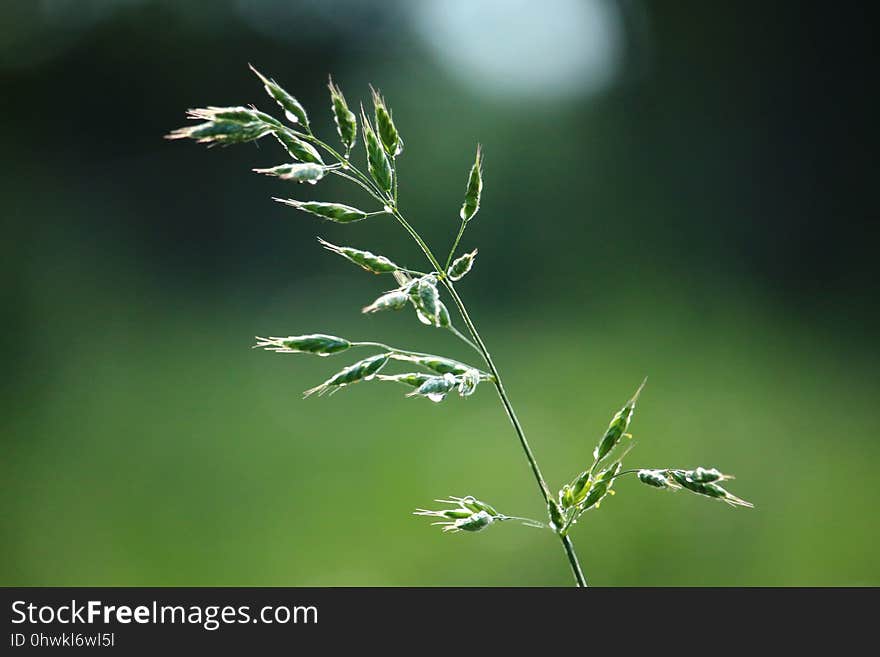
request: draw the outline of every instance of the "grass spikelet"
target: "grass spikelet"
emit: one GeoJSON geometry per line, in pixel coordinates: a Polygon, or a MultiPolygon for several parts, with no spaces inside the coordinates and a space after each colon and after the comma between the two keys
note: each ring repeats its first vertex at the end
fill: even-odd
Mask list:
{"type": "Polygon", "coordinates": [[[621,438],[625,435],[631,421],[638,398],[648,379],[645,379],[631,398],[620,411],[618,411],[612,419],[603,437],[594,450],[595,465],[602,461],[613,449],[619,442],[621,438]]]}
{"type": "Polygon", "coordinates": [[[325,219],[340,223],[351,223],[365,219],[369,214],[356,208],[346,205],[338,203],[316,202],[307,202],[290,199],[273,198],[276,201],[325,219]]]}
{"type": "Polygon", "coordinates": [[[440,402],[444,400],[447,394],[455,388],[458,382],[455,376],[449,373],[439,376],[433,376],[427,379],[415,390],[407,394],[407,397],[422,396],[434,402],[440,402]]]}
{"type": "Polygon", "coordinates": [[[279,353],[304,353],[322,356],[329,356],[349,349],[352,345],[348,340],[335,336],[323,334],[308,334],[297,336],[265,338],[257,336],[257,343],[253,348],[260,348],[279,353]]]}
{"type": "Polygon", "coordinates": [[[254,172],[276,177],[281,179],[300,183],[304,182],[315,184],[324,177],[326,171],[325,167],[312,163],[289,163],[267,168],[257,168],[253,169],[254,172]]]}
{"type": "Polygon", "coordinates": [[[318,237],[319,243],[326,249],[343,257],[367,271],[374,274],[390,273],[395,271],[400,268],[386,257],[350,247],[334,245],[318,237]]]}
{"type": "Polygon", "coordinates": [[[448,270],[448,276],[453,281],[458,281],[464,277],[471,269],[475,261],[478,251],[476,248],[472,252],[466,253],[453,261],[448,270]]]}
{"type": "Polygon", "coordinates": [[[393,171],[387,154],[361,106],[361,120],[363,137],[367,153],[368,171],[373,179],[385,193],[390,193],[393,186],[393,171]]]}
{"type": "Polygon", "coordinates": [[[306,131],[310,130],[309,122],[307,114],[303,106],[290,94],[275,81],[267,78],[262,74],[251,64],[250,68],[253,72],[261,81],[267,94],[277,102],[284,112],[287,119],[292,123],[301,125],[306,131]]]}
{"type": "Polygon", "coordinates": [[[294,161],[322,165],[324,164],[319,152],[310,144],[300,139],[285,129],[273,129],[272,132],[294,161]]]}
{"type": "Polygon", "coordinates": [[[395,157],[401,154],[403,150],[403,142],[393,121],[391,114],[386,105],[384,100],[374,87],[370,87],[374,109],[374,115],[376,127],[378,134],[386,153],[391,157],[395,157]]]}
{"type": "Polygon", "coordinates": [[[460,217],[463,222],[469,222],[479,210],[483,183],[482,182],[482,149],[478,144],[474,163],[470,171],[466,188],[465,199],[460,211],[460,217]]]}
{"type": "Polygon", "coordinates": [[[473,368],[470,366],[455,360],[444,357],[431,355],[417,355],[392,353],[391,358],[395,360],[413,363],[439,374],[445,374],[447,373],[459,375],[464,374],[473,368]]]}
{"type": "Polygon", "coordinates": [[[357,120],[355,114],[351,111],[341,90],[338,85],[335,84],[330,76],[328,83],[331,99],[331,106],[339,137],[345,148],[345,156],[348,157],[356,143],[357,133],[357,120]]]}
{"type": "Polygon", "coordinates": [[[397,289],[384,294],[367,306],[362,309],[362,313],[369,314],[389,310],[399,310],[405,307],[409,302],[409,294],[403,290],[397,289]]]}
{"type": "Polygon", "coordinates": [[[304,397],[308,397],[316,393],[320,396],[328,392],[335,392],[344,387],[363,381],[369,381],[386,365],[389,359],[389,354],[385,353],[368,357],[349,366],[337,373],[321,384],[304,392],[304,397]]]}

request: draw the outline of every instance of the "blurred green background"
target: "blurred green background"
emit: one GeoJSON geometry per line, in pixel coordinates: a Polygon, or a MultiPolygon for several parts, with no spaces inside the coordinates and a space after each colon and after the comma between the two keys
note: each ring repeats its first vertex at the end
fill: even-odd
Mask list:
{"type": "Polygon", "coordinates": [[[361,194],[333,178],[307,188],[256,176],[248,169],[284,161],[274,142],[225,149],[162,141],[193,106],[255,103],[273,109],[246,66],[251,61],[298,96],[327,140],[334,137],[324,85],[331,72],[354,104],[374,81],[387,98],[408,147],[400,161],[402,208],[439,252],[449,247],[475,142],[485,145],[484,203],[462,246],[481,249],[475,269],[459,286],[499,365],[540,461],[554,489],[584,466],[610,417],[646,374],[651,376],[632,426],[637,443],[628,466],[718,466],[739,476],[730,489],[757,504],[753,512],[621,480],[617,495],[584,518],[573,533],[588,579],[599,585],[879,585],[876,463],[880,462],[877,328],[877,177],[872,23],[857,10],[779,3],[552,1],[309,2],[44,0],[5,2],[0,10],[0,100],[4,257],[0,582],[5,585],[568,585],[571,579],[559,544],[551,533],[504,525],[480,535],[443,536],[409,512],[437,497],[473,493],[508,513],[540,517],[545,512],[520,449],[491,387],[439,404],[404,398],[400,388],[362,384],[329,398],[301,400],[301,394],[347,362],[251,351],[252,337],[321,331],[470,358],[451,337],[418,325],[410,312],[365,318],[357,310],[388,286],[320,250],[314,236],[375,250],[416,268],[421,255],[387,216],[347,227],[323,223],[271,202],[273,194],[369,205],[361,194]]]}

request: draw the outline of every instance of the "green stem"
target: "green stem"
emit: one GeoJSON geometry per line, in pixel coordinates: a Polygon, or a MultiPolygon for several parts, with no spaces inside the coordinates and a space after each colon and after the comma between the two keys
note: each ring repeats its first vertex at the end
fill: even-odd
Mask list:
{"type": "MultiPolygon", "coordinates": [[[[518,419],[505,389],[499,372],[487,348],[475,326],[461,298],[430,249],[421,237],[406,220],[395,206],[391,212],[419,246],[433,267],[443,274],[442,279],[479,351],[494,378],[494,384],[505,411],[516,433],[545,502],[549,506],[553,499],[521,424],[518,419]]],[[[566,553],[573,574],[578,586],[585,587],[587,583],[579,563],[570,538],[566,535],[559,535],[566,553]]]]}
{"type": "Polygon", "coordinates": [[[569,536],[566,534],[561,537],[564,549],[574,576],[579,587],[587,587],[588,584],[579,564],[577,556],[575,552],[574,547],[569,536]]]}
{"type": "Polygon", "coordinates": [[[451,324],[448,328],[453,334],[464,342],[473,349],[479,353],[481,353],[478,346],[475,344],[466,336],[453,326],[451,324]]]}
{"type": "Polygon", "coordinates": [[[444,272],[448,270],[459,244],[462,236],[465,230],[467,225],[467,221],[462,221],[457,235],[448,255],[444,269],[444,272]]]}
{"type": "MultiPolygon", "coordinates": [[[[469,315],[463,301],[446,274],[447,267],[442,267],[430,248],[419,234],[401,214],[393,197],[386,200],[392,214],[419,247],[434,269],[440,274],[440,278],[453,300],[474,342],[476,348],[489,368],[495,386],[503,407],[515,431],[546,505],[549,506],[554,500],[527,439],[523,428],[518,419],[505,389],[499,372],[486,346],[469,315]]],[[[567,534],[556,532],[562,543],[577,585],[584,588],[587,584],[570,538],[567,534]]],[[[352,172],[381,195],[381,190],[376,189],[371,180],[356,167],[349,163],[352,172]]],[[[342,157],[333,149],[315,137],[309,136],[312,141],[326,150],[342,162],[342,157]]],[[[456,249],[466,224],[464,221],[452,252],[456,249]]]]}

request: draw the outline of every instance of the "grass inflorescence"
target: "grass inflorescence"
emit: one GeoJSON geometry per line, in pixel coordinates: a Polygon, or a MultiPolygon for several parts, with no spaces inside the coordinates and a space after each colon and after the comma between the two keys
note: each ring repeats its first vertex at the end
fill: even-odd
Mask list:
{"type": "Polygon", "coordinates": [[[361,309],[366,314],[411,308],[420,324],[450,332],[476,352],[478,366],[443,356],[393,347],[377,341],[358,341],[321,333],[257,339],[256,347],[283,354],[307,354],[335,358],[354,350],[363,353],[319,384],[305,391],[304,396],[331,394],[360,382],[387,382],[405,386],[406,396],[442,402],[453,392],[466,399],[487,385],[494,387],[511,422],[546,505],[548,522],[498,513],[495,507],[470,495],[437,501],[447,506],[437,510],[416,509],[415,515],[431,517],[446,533],[481,532],[500,522],[514,520],[524,525],[554,532],[560,539],[577,585],[587,586],[569,532],[587,512],[598,510],[615,491],[616,480],[628,475],[655,489],[682,490],[736,507],[753,506],[721,486],[733,477],[713,468],[623,468],[623,462],[633,445],[629,429],[645,381],[614,415],[592,451],[592,460],[554,494],[547,484],[506,391],[500,374],[455,285],[473,270],[478,249],[459,254],[458,249],[467,227],[480,210],[483,182],[483,150],[479,144],[467,176],[457,231],[446,259],[439,259],[403,214],[398,203],[398,159],[404,151],[404,141],[383,95],[370,86],[371,113],[361,104],[358,114],[351,109],[339,85],[329,79],[330,106],[341,146],[338,150],[314,135],[305,107],[277,82],[251,67],[271,99],[281,108],[286,123],[251,106],[209,107],[189,110],[188,117],[198,122],[169,133],[168,139],[191,139],[211,146],[255,142],[271,135],[276,139],[289,159],[275,166],[253,170],[289,182],[315,184],[331,174],[349,181],[367,195],[370,205],[365,209],[338,202],[307,201],[279,196],[275,200],[300,211],[340,224],[362,221],[381,214],[392,217],[416,243],[427,260],[426,272],[404,267],[384,255],[354,247],[334,244],[319,238],[320,246],[390,283],[380,294],[361,309]],[[365,169],[351,160],[358,141],[358,131],[365,151],[365,169]],[[455,322],[450,307],[457,313],[455,322]]]}

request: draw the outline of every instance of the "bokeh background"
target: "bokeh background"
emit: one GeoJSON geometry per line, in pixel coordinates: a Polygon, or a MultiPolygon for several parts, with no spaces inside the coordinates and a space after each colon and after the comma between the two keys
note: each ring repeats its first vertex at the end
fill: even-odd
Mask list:
{"type": "Polygon", "coordinates": [[[7,585],[568,585],[571,575],[553,534],[505,525],[479,535],[443,536],[409,513],[439,496],[472,493],[511,513],[541,517],[544,512],[527,466],[492,389],[441,404],[403,398],[403,389],[366,384],[323,399],[301,400],[301,393],[347,362],[251,351],[252,336],[322,331],[469,358],[451,336],[420,326],[409,313],[364,318],[357,311],[386,285],[320,250],[314,236],[375,250],[415,267],[420,255],[392,221],[379,216],[348,228],[320,222],[270,201],[273,194],[368,205],[364,197],[335,179],[305,188],[254,175],[248,169],[284,161],[275,143],[211,149],[161,139],[194,106],[255,103],[273,109],[246,66],[251,61],[299,96],[326,139],[334,138],[324,84],[330,72],[354,103],[374,81],[387,97],[408,147],[400,161],[402,208],[439,252],[449,247],[476,141],[486,148],[483,206],[463,244],[481,249],[476,268],[459,286],[507,380],[509,392],[554,488],[583,467],[609,419],[645,375],[651,376],[633,424],[632,466],[717,466],[739,475],[731,489],[757,504],[753,512],[621,481],[617,495],[575,528],[574,538],[590,581],[603,585],[880,585],[877,465],[880,460],[878,397],[876,79],[872,22],[858,9],[796,3],[615,2],[607,0],[284,1],[36,0],[4,2],[0,11],[0,119],[4,247],[0,503],[0,583],[7,585]]]}

